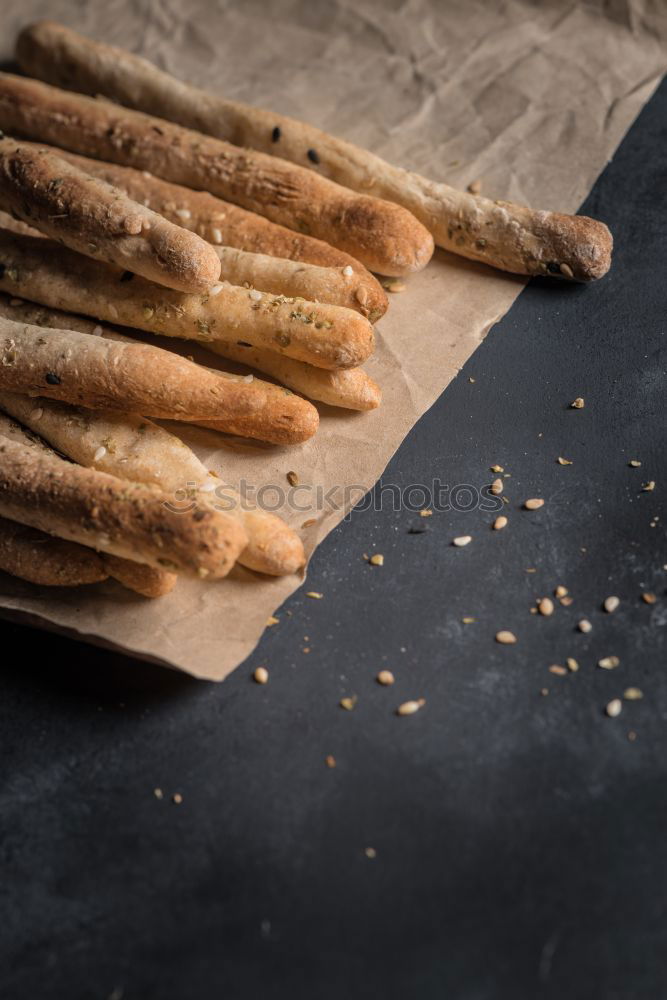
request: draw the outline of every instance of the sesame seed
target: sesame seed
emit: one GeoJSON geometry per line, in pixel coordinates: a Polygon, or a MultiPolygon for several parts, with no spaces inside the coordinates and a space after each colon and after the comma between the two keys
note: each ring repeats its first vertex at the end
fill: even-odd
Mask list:
{"type": "Polygon", "coordinates": [[[393,294],[401,293],[406,290],[406,285],[404,282],[400,281],[394,279],[386,282],[384,286],[387,291],[393,294]]]}
{"type": "Polygon", "coordinates": [[[495,635],[495,639],[497,643],[504,644],[515,644],[517,640],[516,636],[511,631],[505,630],[500,630],[495,635]]]}
{"type": "Polygon", "coordinates": [[[31,412],[30,417],[31,419],[36,421],[40,420],[43,415],[43,408],[39,407],[31,412]]]}
{"type": "Polygon", "coordinates": [[[267,620],[266,624],[267,628],[275,625],[279,623],[279,618],[278,618],[274,616],[270,616],[267,620]]]}
{"type": "Polygon", "coordinates": [[[173,794],[172,799],[173,803],[178,805],[182,804],[183,800],[183,796],[179,793],[178,792],[173,794]]]}
{"type": "Polygon", "coordinates": [[[570,408],[580,409],[584,408],[585,404],[583,397],[577,397],[570,403],[570,408]]]}
{"type": "Polygon", "coordinates": [[[462,623],[466,625],[475,623],[476,621],[475,617],[470,616],[466,616],[461,619],[462,623]]]}
{"type": "Polygon", "coordinates": [[[354,273],[354,269],[351,265],[347,265],[343,268],[342,272],[345,277],[352,277],[354,273]]]}
{"type": "Polygon", "coordinates": [[[100,446],[95,452],[93,458],[93,462],[98,462],[102,460],[105,456],[107,454],[107,450],[105,446],[100,446]]]}
{"type": "Polygon", "coordinates": [[[579,665],[576,659],[571,657],[567,657],[566,662],[568,669],[572,672],[577,672],[579,669],[579,665]]]}
{"type": "Polygon", "coordinates": [[[247,384],[252,383],[254,380],[254,376],[253,374],[249,374],[245,376],[243,376],[242,381],[247,384]]]}
{"type": "Polygon", "coordinates": [[[299,478],[297,473],[293,471],[288,471],[286,477],[289,483],[293,487],[299,486],[299,478]]]}
{"type": "Polygon", "coordinates": [[[591,623],[587,619],[583,619],[579,621],[577,626],[580,632],[585,633],[590,633],[593,627],[591,623]]]}
{"type": "Polygon", "coordinates": [[[269,671],[264,667],[260,666],[255,669],[253,675],[253,679],[257,684],[264,685],[268,683],[269,677],[269,671]]]}
{"type": "Polygon", "coordinates": [[[629,461],[628,465],[633,468],[637,468],[641,467],[641,461],[632,459],[634,460],[629,461]]]}
{"type": "Polygon", "coordinates": [[[557,459],[558,464],[562,466],[568,466],[573,464],[573,462],[572,461],[561,456],[560,455],[557,459]]]}
{"type": "Polygon", "coordinates": [[[642,492],[651,492],[655,489],[655,485],[656,485],[655,481],[648,481],[642,485],[642,492]]]}
{"type": "Polygon", "coordinates": [[[325,757],[325,763],[328,768],[332,769],[336,767],[336,758],[330,754],[325,757]]]}
{"type": "Polygon", "coordinates": [[[574,598],[568,595],[564,595],[563,597],[559,598],[559,600],[562,606],[567,607],[571,606],[573,602],[574,598]]]}
{"type": "Polygon", "coordinates": [[[540,509],[544,504],[544,500],[537,498],[533,498],[525,501],[524,506],[525,509],[530,511],[540,509]]]}
{"type": "Polygon", "coordinates": [[[499,515],[495,520],[493,524],[493,529],[497,531],[501,530],[507,526],[508,522],[508,518],[503,515],[499,515]]]}
{"type": "Polygon", "coordinates": [[[624,690],[623,697],[626,700],[632,701],[641,700],[643,697],[643,693],[640,688],[634,687],[629,687],[624,690]]]}
{"type": "Polygon", "coordinates": [[[468,535],[455,537],[452,541],[452,545],[456,547],[463,547],[468,545],[472,540],[472,536],[468,535]]]}
{"type": "Polygon", "coordinates": [[[376,849],[372,847],[366,847],[364,851],[367,858],[372,859],[376,859],[377,855],[376,849]]]}
{"type": "Polygon", "coordinates": [[[608,717],[614,718],[619,716],[622,710],[622,703],[620,699],[616,698],[611,700],[606,706],[605,711],[608,717]]]}
{"type": "Polygon", "coordinates": [[[339,701],[340,706],[347,711],[352,711],[356,704],[358,699],[356,695],[349,697],[344,697],[339,701]]]}
{"type": "Polygon", "coordinates": [[[395,681],[394,675],[390,670],[384,669],[379,672],[376,677],[376,681],[381,685],[386,686],[393,685],[395,681]]]}
{"type": "Polygon", "coordinates": [[[161,800],[163,799],[164,795],[163,791],[161,788],[157,787],[153,790],[153,793],[156,799],[161,800]]]}
{"type": "Polygon", "coordinates": [[[182,209],[177,209],[175,213],[177,217],[184,221],[190,220],[192,214],[190,210],[186,208],[180,208],[182,209]]]}
{"type": "Polygon", "coordinates": [[[562,585],[558,585],[554,591],[554,596],[559,599],[568,595],[568,588],[562,585]]]}
{"type": "Polygon", "coordinates": [[[616,656],[608,656],[600,659],[597,664],[599,668],[603,669],[608,670],[614,669],[618,667],[620,663],[620,659],[616,656]]]}
{"type": "Polygon", "coordinates": [[[537,605],[539,613],[544,616],[552,616],[554,609],[554,605],[552,600],[548,597],[545,597],[540,599],[537,605]]]}
{"type": "Polygon", "coordinates": [[[371,565],[378,566],[384,566],[384,556],[381,554],[375,554],[370,557],[369,561],[371,565]]]}
{"type": "Polygon", "coordinates": [[[620,604],[620,599],[616,596],[611,596],[604,599],[603,606],[604,610],[608,613],[612,613],[618,608],[620,604]]]}
{"type": "Polygon", "coordinates": [[[309,598],[318,600],[323,598],[323,594],[319,592],[311,591],[310,591],[305,594],[309,598]]]}
{"type": "Polygon", "coordinates": [[[493,473],[500,473],[504,472],[504,468],[500,465],[496,464],[491,466],[490,469],[493,473]]]}
{"type": "Polygon", "coordinates": [[[568,674],[568,670],[564,667],[559,665],[552,665],[547,669],[553,674],[559,676],[565,676],[568,674]]]}
{"type": "Polygon", "coordinates": [[[490,487],[490,492],[495,495],[500,495],[503,491],[503,482],[500,478],[496,478],[493,482],[490,487]]]}
{"type": "Polygon", "coordinates": [[[433,512],[431,509],[423,509],[419,511],[419,513],[420,517],[424,518],[432,516],[433,512]]]}
{"type": "Polygon", "coordinates": [[[657,599],[656,595],[652,592],[643,592],[641,596],[643,601],[647,604],[652,605],[656,603],[657,599]]]}
{"type": "Polygon", "coordinates": [[[572,279],[574,276],[573,272],[570,266],[564,262],[560,262],[560,271],[566,278],[572,279]]]}
{"type": "Polygon", "coordinates": [[[215,227],[211,231],[211,235],[212,239],[215,244],[222,244],[223,238],[221,230],[215,227]]]}
{"type": "Polygon", "coordinates": [[[398,706],[397,711],[398,716],[406,716],[414,714],[420,710],[425,704],[425,699],[421,698],[422,699],[407,701],[398,706]]]}

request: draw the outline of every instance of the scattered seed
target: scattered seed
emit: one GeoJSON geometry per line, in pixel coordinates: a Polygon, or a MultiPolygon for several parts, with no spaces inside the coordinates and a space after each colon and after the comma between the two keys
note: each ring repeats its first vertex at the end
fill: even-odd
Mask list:
{"type": "Polygon", "coordinates": [[[387,291],[391,293],[398,293],[402,292],[406,290],[406,285],[404,282],[396,280],[390,280],[385,283],[384,286],[387,291]]]}
{"type": "Polygon", "coordinates": [[[640,688],[634,687],[628,687],[623,694],[623,699],[631,701],[641,700],[643,697],[643,693],[640,688]]]}
{"type": "Polygon", "coordinates": [[[598,667],[603,669],[608,670],[614,669],[618,667],[620,663],[620,659],[616,656],[611,656],[603,657],[597,662],[598,667]]]}
{"type": "Polygon", "coordinates": [[[490,487],[490,492],[495,495],[499,495],[502,494],[504,485],[502,479],[498,478],[494,480],[490,487]]]}
{"type": "Polygon", "coordinates": [[[641,461],[632,459],[634,460],[629,461],[628,465],[633,468],[637,468],[641,467],[641,461]]]}
{"type": "Polygon", "coordinates": [[[296,472],[292,471],[288,471],[286,475],[287,480],[291,486],[295,487],[299,485],[299,478],[296,472]]]}
{"type": "Polygon", "coordinates": [[[500,465],[496,464],[491,466],[490,469],[493,473],[500,473],[504,472],[504,468],[500,465]]]}
{"type": "Polygon", "coordinates": [[[470,377],[469,376],[468,381],[470,384],[474,384],[476,380],[475,379],[474,377],[470,377]]]}
{"type": "Polygon", "coordinates": [[[179,805],[183,802],[183,796],[179,793],[178,792],[173,794],[172,799],[173,803],[179,805]]]}
{"type": "Polygon", "coordinates": [[[346,265],[345,267],[344,265],[342,272],[345,277],[352,277],[354,273],[354,271],[351,265],[346,265]]]}
{"type": "Polygon", "coordinates": [[[372,847],[366,847],[364,851],[367,858],[372,859],[376,859],[377,855],[376,849],[372,847]]]}
{"type": "Polygon", "coordinates": [[[524,504],[524,508],[527,510],[536,510],[540,508],[544,505],[544,500],[537,498],[533,498],[525,501],[524,504]]]}
{"type": "Polygon", "coordinates": [[[476,622],[476,620],[474,617],[466,616],[461,619],[462,624],[472,624],[476,622]]]}
{"type": "Polygon", "coordinates": [[[376,681],[381,685],[386,686],[393,685],[395,681],[394,675],[390,670],[384,669],[379,672],[376,677],[376,681]]]}
{"type": "Polygon", "coordinates": [[[559,599],[568,595],[568,588],[562,585],[558,585],[554,591],[554,596],[559,599]]]}
{"type": "Polygon", "coordinates": [[[378,566],[384,566],[384,555],[377,553],[370,557],[369,562],[371,565],[378,566]]]}
{"type": "Polygon", "coordinates": [[[256,668],[253,674],[253,678],[256,683],[261,685],[265,685],[269,679],[269,675],[268,670],[264,667],[261,666],[256,668]]]}
{"type": "Polygon", "coordinates": [[[355,708],[358,698],[355,694],[354,696],[341,698],[340,702],[340,706],[347,711],[351,711],[355,708]]]}
{"type": "Polygon", "coordinates": [[[620,699],[616,698],[617,699],[613,699],[607,704],[605,709],[607,716],[613,718],[619,716],[622,710],[622,703],[620,699]]]}
{"type": "Polygon", "coordinates": [[[153,791],[153,793],[156,799],[161,800],[164,798],[164,794],[162,789],[158,787],[156,787],[153,791]]]}
{"type": "Polygon", "coordinates": [[[476,179],[469,183],[467,189],[469,193],[476,195],[480,193],[482,188],[482,183],[480,179],[476,179]]]}
{"type": "Polygon", "coordinates": [[[637,737],[637,733],[635,731],[631,730],[629,730],[627,735],[628,741],[633,742],[635,742],[637,737]]]}
{"type": "Polygon", "coordinates": [[[579,669],[579,665],[576,659],[571,657],[567,657],[566,662],[568,669],[572,672],[577,672],[579,669]]]}
{"type": "Polygon", "coordinates": [[[567,263],[561,261],[560,266],[560,270],[561,274],[571,280],[574,276],[572,269],[567,263]]]}
{"type": "Polygon", "coordinates": [[[93,458],[93,462],[99,462],[104,458],[107,453],[107,448],[104,446],[100,446],[95,452],[93,458]]]}
{"type": "Polygon", "coordinates": [[[419,513],[421,518],[431,517],[433,513],[432,509],[422,509],[419,513]]]}
{"type": "Polygon", "coordinates": [[[332,769],[336,767],[336,760],[334,756],[329,754],[325,758],[325,763],[328,768],[332,769]]]}
{"type": "Polygon", "coordinates": [[[530,567],[528,568],[526,568],[525,571],[527,573],[533,574],[537,572],[536,568],[530,567]]]}
{"type": "Polygon", "coordinates": [[[310,591],[305,594],[309,598],[318,600],[323,598],[323,594],[319,592],[311,591],[310,591]]]}
{"type": "Polygon", "coordinates": [[[562,606],[568,607],[572,605],[574,599],[570,596],[566,595],[558,599],[562,606]]]}
{"type": "Polygon", "coordinates": [[[397,707],[397,714],[400,716],[406,716],[414,714],[422,708],[425,704],[425,699],[421,698],[422,699],[406,701],[397,707]]]}
{"type": "Polygon", "coordinates": [[[501,530],[507,526],[508,522],[508,518],[503,515],[499,515],[495,520],[493,524],[493,530],[501,530]]]}
{"type": "Polygon", "coordinates": [[[593,627],[591,623],[587,619],[583,619],[579,621],[577,626],[580,632],[585,633],[590,633],[593,627]]]}
{"type": "Polygon", "coordinates": [[[580,409],[584,408],[585,404],[583,397],[577,397],[570,403],[570,408],[580,409]]]}
{"type": "Polygon", "coordinates": [[[652,605],[656,603],[657,599],[656,595],[652,592],[642,592],[641,596],[643,601],[647,604],[652,605]]]}
{"type": "Polygon", "coordinates": [[[548,688],[544,687],[540,689],[540,695],[544,697],[548,696],[549,692],[548,688]]]}
{"type": "Polygon", "coordinates": [[[603,603],[604,610],[608,613],[612,613],[619,607],[620,603],[619,598],[615,596],[607,597],[603,603]]]}
{"type": "Polygon", "coordinates": [[[553,614],[554,609],[554,605],[552,600],[548,597],[543,597],[545,598],[540,599],[537,606],[540,614],[544,616],[549,616],[553,614]]]}
{"type": "Polygon", "coordinates": [[[274,616],[270,616],[267,620],[266,625],[268,627],[275,625],[279,623],[279,619],[278,618],[274,616]]]}
{"type": "Polygon", "coordinates": [[[642,485],[642,492],[651,492],[655,489],[655,485],[656,485],[655,481],[649,481],[642,485]]]}
{"type": "Polygon", "coordinates": [[[468,535],[458,536],[452,540],[452,545],[456,547],[463,547],[469,544],[472,540],[472,536],[468,535]]]}
{"type": "Polygon", "coordinates": [[[513,644],[517,642],[517,638],[511,631],[505,630],[500,630],[495,635],[495,639],[498,643],[503,644],[513,644]]]}
{"type": "Polygon", "coordinates": [[[568,674],[568,670],[564,667],[559,665],[552,665],[547,669],[553,674],[559,676],[565,676],[568,674]]]}
{"type": "Polygon", "coordinates": [[[562,466],[568,466],[573,464],[573,462],[572,461],[561,456],[560,455],[557,459],[558,464],[562,466]]]}

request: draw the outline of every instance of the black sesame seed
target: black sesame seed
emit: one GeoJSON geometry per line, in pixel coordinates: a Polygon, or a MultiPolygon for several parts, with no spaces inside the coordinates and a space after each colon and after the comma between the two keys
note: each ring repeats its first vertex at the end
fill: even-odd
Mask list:
{"type": "Polygon", "coordinates": [[[275,126],[272,131],[272,140],[274,143],[279,141],[281,137],[281,130],[279,126],[275,126]]]}
{"type": "Polygon", "coordinates": [[[317,152],[313,149],[309,149],[307,152],[307,156],[309,160],[315,164],[320,164],[320,158],[317,152]]]}
{"type": "Polygon", "coordinates": [[[61,385],[61,379],[56,373],[47,372],[45,376],[46,382],[50,385],[61,385]]]}
{"type": "Polygon", "coordinates": [[[127,282],[133,279],[134,273],[130,271],[124,271],[120,279],[121,282],[127,282]]]}

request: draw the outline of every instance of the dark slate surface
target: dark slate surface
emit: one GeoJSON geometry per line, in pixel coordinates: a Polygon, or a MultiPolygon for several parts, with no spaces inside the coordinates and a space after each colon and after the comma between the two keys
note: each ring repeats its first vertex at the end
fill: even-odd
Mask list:
{"type": "Polygon", "coordinates": [[[320,547],[307,584],[326,596],[317,602],[296,594],[251,659],[221,686],[205,684],[26,628],[3,625],[1,822],[2,994],[8,1000],[275,998],[398,998],[633,1000],[666,995],[665,722],[667,691],[664,623],[666,619],[664,331],[667,313],[667,86],[661,86],[584,207],[610,224],[618,240],[613,273],[593,288],[534,282],[403,446],[385,474],[384,483],[489,483],[491,463],[506,467],[509,528],[492,533],[489,512],[442,512],[425,521],[406,511],[358,512],[320,547]],[[576,600],[547,619],[529,615],[531,602],[563,582],[576,600]],[[603,706],[632,684],[646,695],[609,720],[603,706]],[[392,713],[398,703],[414,696],[428,699],[421,714],[402,720],[392,713]],[[556,678],[547,668],[571,655],[580,662],[578,674],[556,678]],[[499,647],[492,638],[498,628],[512,628],[520,638],[516,647],[499,647]],[[382,690],[372,678],[383,665],[396,672],[396,687],[382,690]],[[271,684],[262,689],[248,679],[256,664],[269,665],[271,684]],[[622,662],[615,672],[595,669],[597,658],[614,653],[622,662]],[[519,503],[532,495],[546,498],[541,512],[523,513],[519,503]],[[613,617],[599,609],[610,593],[623,601],[613,617]],[[341,695],[360,697],[351,714],[337,707],[341,695]],[[384,568],[369,567],[362,555],[382,551],[384,568]],[[451,537],[472,533],[471,546],[455,550],[451,537]],[[585,637],[574,626],[584,614],[595,628],[585,637]],[[643,588],[659,595],[653,608],[639,600],[643,588]],[[567,406],[579,394],[587,401],[581,412],[567,406]],[[647,479],[658,481],[654,493],[640,492],[647,479]]]}

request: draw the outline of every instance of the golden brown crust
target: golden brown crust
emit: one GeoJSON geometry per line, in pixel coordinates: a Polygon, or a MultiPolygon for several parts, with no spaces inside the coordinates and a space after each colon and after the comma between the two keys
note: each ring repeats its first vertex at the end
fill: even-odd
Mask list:
{"type": "Polygon", "coordinates": [[[176,574],[150,566],[118,557],[104,552],[100,557],[109,575],[129,589],[145,597],[154,598],[164,596],[172,591],[177,581],[176,574]]]}
{"type": "Polygon", "coordinates": [[[156,114],[245,147],[278,155],[357,191],[362,191],[403,205],[431,231],[438,245],[457,254],[520,274],[545,274],[587,282],[605,275],[611,263],[612,237],[606,225],[594,219],[533,210],[520,205],[476,197],[392,165],[369,152],[300,121],[211,95],[181,82],[142,59],[123,50],[99,44],[53,22],[41,22],[25,29],[18,38],[17,55],[23,68],[44,80],[85,93],[103,94],[119,103],[156,114]],[[308,150],[316,150],[317,164],[308,155],[308,150]]]}
{"type": "Polygon", "coordinates": [[[298,442],[313,426],[312,405],[270,383],[254,378],[249,382],[241,376],[219,374],[163,349],[133,342],[120,342],[71,330],[50,330],[0,317],[0,389],[51,398],[94,409],[108,409],[176,420],[215,420],[221,430],[281,443],[298,442]]]}
{"type": "MultiPolygon", "coordinates": [[[[238,494],[206,469],[192,451],[176,436],[146,418],[106,411],[92,411],[44,398],[34,399],[18,394],[0,391],[0,407],[13,418],[47,441],[56,450],[86,468],[94,468],[131,481],[157,486],[175,502],[187,490],[187,498],[201,504],[221,504],[222,510],[241,520],[248,537],[248,544],[238,557],[239,562],[262,573],[279,576],[293,573],[305,563],[303,545],[295,532],[276,515],[259,509],[249,509],[238,494]]],[[[121,581],[130,586],[136,574],[126,574],[121,581]]],[[[62,322],[62,316],[55,315],[55,323],[62,322]]],[[[6,304],[0,300],[0,312],[6,304]]],[[[159,580],[155,585],[150,588],[161,587],[159,580]]]]}
{"type": "Polygon", "coordinates": [[[46,149],[0,137],[0,207],[25,223],[82,254],[110,263],[164,285],[186,292],[205,292],[219,279],[220,264],[212,247],[197,235],[170,222],[103,181],[93,177],[46,149]]]}
{"type": "Polygon", "coordinates": [[[220,283],[205,295],[190,295],[161,287],[138,276],[125,282],[121,270],[59,247],[57,254],[51,241],[0,231],[0,288],[16,296],[26,297],[52,307],[87,314],[99,319],[183,339],[192,339],[207,344],[219,339],[236,338],[326,368],[353,368],[370,356],[374,347],[374,333],[371,324],[363,316],[342,307],[308,302],[220,283]]]}
{"type": "Polygon", "coordinates": [[[38,529],[110,554],[144,562],[159,569],[166,569],[201,578],[217,579],[228,573],[247,540],[240,522],[207,509],[177,512],[166,507],[160,490],[118,479],[105,473],[83,468],[2,435],[0,426],[0,515],[38,529]]]}
{"type": "Polygon", "coordinates": [[[0,517],[0,569],[12,575],[32,583],[44,586],[80,586],[104,581],[110,575],[99,553],[75,543],[51,536],[35,529],[0,517]]]}
{"type": "Polygon", "coordinates": [[[427,229],[402,206],[348,190],[307,170],[273,156],[242,149],[159,118],[59,89],[34,81],[2,73],[0,77],[0,127],[9,132],[63,147],[73,152],[147,170],[177,184],[208,191],[288,227],[327,241],[358,258],[369,269],[391,275],[402,275],[424,268],[433,254],[433,240],[427,229]]]}
{"type": "MultiPolygon", "coordinates": [[[[144,171],[92,159],[41,144],[25,143],[24,145],[52,151],[82,170],[122,190],[132,199],[141,203],[177,225],[192,231],[216,246],[224,266],[220,277],[239,286],[248,278],[244,270],[230,271],[229,248],[280,259],[271,275],[263,271],[262,278],[272,282],[271,286],[255,285],[266,290],[344,306],[358,311],[373,323],[377,322],[387,310],[388,301],[386,293],[377,279],[354,258],[320,240],[299,234],[229,202],[225,202],[203,191],[197,191],[167,182],[144,171]],[[285,282],[284,264],[285,260],[308,264],[327,271],[305,294],[306,285],[298,284],[293,290],[277,285],[285,282]],[[331,285],[332,271],[345,279],[342,285],[331,285]]],[[[244,268],[250,267],[253,261],[245,261],[244,268]]]]}

